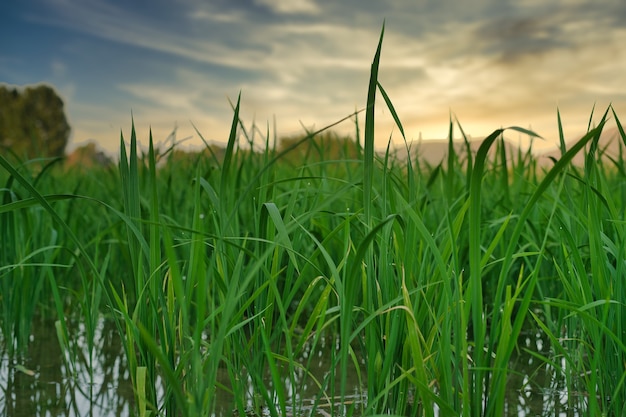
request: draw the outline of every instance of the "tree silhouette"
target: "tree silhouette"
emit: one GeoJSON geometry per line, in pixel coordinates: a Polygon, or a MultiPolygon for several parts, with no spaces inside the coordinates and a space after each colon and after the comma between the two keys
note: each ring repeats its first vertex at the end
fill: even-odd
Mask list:
{"type": "Polygon", "coordinates": [[[64,103],[51,86],[40,85],[33,87],[26,87],[22,93],[15,88],[11,89],[0,85],[0,148],[9,149],[18,156],[29,158],[40,157],[63,156],[69,138],[70,128],[64,112],[64,103]]]}

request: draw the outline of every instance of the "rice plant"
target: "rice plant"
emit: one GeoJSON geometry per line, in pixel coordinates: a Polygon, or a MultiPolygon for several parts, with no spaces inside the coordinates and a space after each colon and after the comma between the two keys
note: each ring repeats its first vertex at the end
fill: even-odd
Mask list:
{"type": "Polygon", "coordinates": [[[492,416],[514,414],[507,401],[514,374],[513,359],[525,350],[537,360],[537,371],[549,376],[549,387],[566,393],[568,411],[598,415],[622,415],[625,392],[625,364],[624,207],[626,200],[624,158],[606,155],[598,140],[611,117],[626,145],[626,135],[612,107],[576,142],[568,146],[561,135],[561,157],[540,165],[532,151],[511,150],[504,136],[510,132],[536,138],[536,133],[517,127],[494,130],[476,149],[457,120],[450,120],[447,158],[433,167],[412,151],[392,96],[377,79],[383,48],[383,28],[371,66],[363,131],[360,127],[360,110],[336,123],[354,123],[354,138],[339,138],[332,133],[333,125],[279,142],[268,129],[247,128],[239,116],[242,99],[234,103],[230,134],[223,149],[207,144],[201,152],[185,154],[174,146],[159,150],[150,135],[143,151],[132,126],[128,139],[121,135],[119,165],[78,174],[53,161],[19,162],[0,157],[2,188],[0,268],[1,347],[17,365],[28,354],[33,322],[53,320],[68,374],[77,379],[74,389],[93,386],[101,360],[99,336],[105,328],[117,335],[134,397],[132,411],[139,416],[191,416],[227,413],[280,416],[302,413],[331,415],[492,416]],[[390,112],[405,142],[404,150],[375,151],[375,108],[382,105],[390,112]],[[548,342],[550,348],[539,352],[520,342],[528,333],[548,342]],[[584,151],[586,159],[583,167],[573,166],[573,158],[584,151]],[[328,360],[322,373],[316,366],[321,351],[328,360]],[[459,151],[456,131],[464,138],[459,151]]]}

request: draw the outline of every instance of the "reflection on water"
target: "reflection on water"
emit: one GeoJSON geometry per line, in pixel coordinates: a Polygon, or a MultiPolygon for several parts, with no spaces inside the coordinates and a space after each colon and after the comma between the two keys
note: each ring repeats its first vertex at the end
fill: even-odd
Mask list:
{"type": "MultiPolygon", "coordinates": [[[[4,353],[0,358],[0,415],[10,417],[43,416],[97,416],[108,417],[132,415],[134,400],[130,377],[126,369],[122,345],[115,325],[109,321],[101,321],[95,331],[95,344],[91,355],[84,339],[85,330],[80,324],[74,327],[81,348],[70,352],[61,352],[53,322],[35,323],[28,356],[10,361],[4,353]],[[64,355],[73,355],[73,361],[63,361],[64,355]],[[65,368],[70,362],[76,364],[74,369],[65,368]]],[[[506,416],[576,416],[580,414],[567,404],[571,399],[560,380],[554,377],[555,371],[525,350],[532,351],[547,356],[549,347],[539,334],[529,334],[520,339],[521,349],[513,359],[507,389],[506,416]]],[[[322,380],[330,367],[330,358],[328,346],[322,351],[309,353],[309,371],[318,379],[322,380]]],[[[299,414],[310,409],[318,392],[315,384],[307,384],[304,373],[300,376],[302,383],[298,389],[299,398],[294,403],[302,404],[304,409],[299,414]]],[[[222,391],[218,396],[220,403],[216,409],[216,416],[233,416],[233,398],[222,391]]],[[[355,374],[349,378],[350,397],[347,406],[362,403],[363,394],[355,374]]],[[[322,401],[317,408],[317,415],[330,415],[332,404],[322,401]]],[[[226,371],[221,376],[227,384],[226,371]]]]}
{"type": "Polygon", "coordinates": [[[505,408],[505,416],[579,416],[578,412],[568,403],[570,398],[560,379],[555,377],[556,372],[544,362],[530,354],[529,351],[545,356],[550,356],[549,345],[542,337],[542,333],[526,333],[520,340],[520,349],[525,349],[513,357],[510,366],[512,370],[509,374],[508,387],[505,408]]]}
{"type": "MultiPolygon", "coordinates": [[[[89,354],[88,348],[79,335],[78,345],[83,347],[79,350],[64,353],[73,356],[74,369],[68,369],[57,338],[54,321],[34,323],[28,356],[9,361],[4,354],[0,363],[0,389],[3,394],[0,398],[0,415],[9,417],[42,416],[128,416],[132,414],[134,399],[130,377],[125,368],[122,346],[115,327],[112,322],[100,321],[95,333],[93,354],[89,354]]],[[[84,330],[80,324],[76,329],[76,333],[84,335],[84,330]]]]}

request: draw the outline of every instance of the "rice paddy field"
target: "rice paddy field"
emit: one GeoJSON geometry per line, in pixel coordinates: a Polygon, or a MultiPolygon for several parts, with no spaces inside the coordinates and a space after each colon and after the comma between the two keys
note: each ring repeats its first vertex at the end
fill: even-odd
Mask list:
{"type": "MultiPolygon", "coordinates": [[[[391,100],[377,80],[381,43],[372,64],[364,130],[359,130],[358,114],[342,121],[356,126],[352,141],[330,135],[331,126],[279,145],[268,131],[244,128],[235,104],[230,138],[223,152],[207,145],[205,151],[189,155],[170,148],[139,150],[134,132],[121,138],[119,166],[67,169],[55,160],[22,161],[0,157],[0,388],[0,411],[3,415],[272,416],[452,416],[565,415],[622,416],[626,411],[626,170],[623,156],[605,157],[598,141],[608,119],[618,125],[619,141],[626,142],[621,123],[611,108],[574,144],[561,139],[560,157],[540,165],[531,151],[510,151],[499,128],[484,140],[477,151],[457,152],[452,138],[447,159],[431,166],[413,152],[374,152],[375,105],[386,107],[404,132],[391,100]],[[573,165],[572,159],[584,152],[584,166],[573,165]],[[53,367],[57,382],[50,382],[53,367]]],[[[451,121],[450,138],[462,129],[451,121]]],[[[516,134],[535,135],[525,129],[511,128],[516,134]]]]}

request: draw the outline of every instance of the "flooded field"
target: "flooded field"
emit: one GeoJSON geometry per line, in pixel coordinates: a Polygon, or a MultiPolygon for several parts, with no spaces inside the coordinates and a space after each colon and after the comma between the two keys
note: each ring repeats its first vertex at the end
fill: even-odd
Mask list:
{"type": "MultiPolygon", "coordinates": [[[[572,145],[564,144],[550,166],[539,165],[531,152],[510,154],[501,128],[496,130],[475,149],[466,141],[467,153],[451,155],[437,166],[375,154],[373,131],[374,98],[370,98],[363,141],[326,134],[327,127],[283,145],[271,146],[260,152],[239,144],[239,108],[236,104],[227,149],[193,154],[161,153],[151,141],[147,154],[139,151],[133,129],[129,147],[121,138],[119,167],[74,175],[52,168],[35,173],[0,158],[5,171],[0,240],[0,413],[7,416],[222,416],[259,417],[392,415],[416,417],[453,416],[624,415],[626,400],[626,221],[625,152],[613,160],[599,157],[598,144],[609,108],[600,123],[572,145]],[[576,154],[586,152],[584,169],[570,164],[576,154]]],[[[377,51],[369,91],[376,91],[377,51]]],[[[524,128],[510,128],[520,134],[533,134],[524,128]]],[[[451,122],[449,150],[455,146],[451,122]]]]}
{"type": "MultiPolygon", "coordinates": [[[[28,356],[19,360],[10,361],[3,355],[0,364],[0,415],[9,417],[60,416],[81,416],[122,417],[132,415],[134,408],[134,393],[124,358],[122,346],[114,324],[109,321],[101,321],[98,327],[97,344],[91,357],[86,349],[74,351],[77,358],[74,369],[69,368],[59,345],[53,322],[38,322],[31,339],[30,352],[28,356]]],[[[526,334],[522,343],[527,351],[521,351],[513,357],[506,395],[506,416],[576,416],[585,414],[570,404],[571,396],[585,396],[585,393],[567,393],[555,374],[529,352],[546,354],[547,344],[538,334],[526,334]]],[[[348,394],[343,405],[330,398],[317,398],[320,394],[315,385],[304,383],[295,401],[298,405],[294,415],[308,415],[312,412],[320,416],[347,414],[347,409],[356,416],[367,401],[367,388],[359,384],[355,371],[348,378],[348,394]]],[[[311,353],[315,358],[310,369],[316,379],[321,380],[331,365],[331,352],[333,345],[329,343],[326,349],[311,353]]],[[[218,391],[214,417],[228,417],[238,414],[234,408],[232,395],[223,391],[218,391]]],[[[228,375],[223,369],[219,382],[228,385],[228,375]]],[[[79,326],[76,333],[80,341],[81,335],[79,326]]]]}

